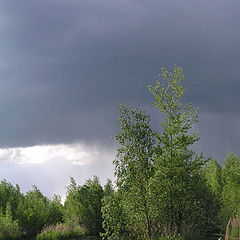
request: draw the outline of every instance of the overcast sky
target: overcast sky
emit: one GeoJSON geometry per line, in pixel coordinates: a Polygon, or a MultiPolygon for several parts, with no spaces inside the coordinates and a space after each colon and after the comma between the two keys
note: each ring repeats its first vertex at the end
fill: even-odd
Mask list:
{"type": "MultiPolygon", "coordinates": [[[[69,184],[69,176],[73,176],[80,184],[95,174],[100,176],[103,183],[108,177],[113,178],[114,142],[110,140],[116,129],[117,107],[121,102],[143,106],[151,112],[151,96],[146,87],[154,82],[161,66],[165,66],[171,70],[175,64],[182,67],[187,79],[188,92],[185,99],[200,107],[200,122],[197,126],[202,140],[194,147],[198,151],[216,158],[221,164],[229,151],[240,155],[240,106],[240,33],[239,29],[240,17],[240,0],[164,0],[42,0],[36,1],[2,0],[0,4],[0,148],[0,177],[19,184],[23,191],[29,190],[34,183],[49,197],[54,193],[64,195],[65,186],[69,184]]],[[[157,114],[153,114],[155,124],[161,120],[157,114]]]]}

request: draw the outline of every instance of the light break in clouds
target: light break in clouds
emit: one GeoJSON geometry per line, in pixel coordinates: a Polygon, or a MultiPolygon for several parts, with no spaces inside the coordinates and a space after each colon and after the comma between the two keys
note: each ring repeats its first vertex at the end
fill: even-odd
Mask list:
{"type": "Polygon", "coordinates": [[[87,165],[93,162],[98,160],[101,154],[99,147],[90,147],[85,145],[81,143],[77,143],[73,144],[43,145],[26,147],[8,148],[4,148],[0,149],[0,160],[5,160],[17,163],[24,164],[26,163],[39,164],[52,160],[63,159],[68,161],[76,165],[87,165]]]}
{"type": "Polygon", "coordinates": [[[83,141],[78,143],[49,145],[39,145],[28,147],[4,148],[0,148],[0,172],[1,180],[4,179],[13,184],[19,184],[22,192],[29,191],[34,184],[46,195],[50,197],[54,194],[59,194],[64,200],[66,191],[66,187],[69,183],[70,177],[71,175],[81,186],[88,178],[92,178],[95,174],[99,177],[103,186],[107,178],[113,178],[113,166],[112,162],[115,156],[115,151],[99,145],[90,144],[86,145],[83,141]]]}

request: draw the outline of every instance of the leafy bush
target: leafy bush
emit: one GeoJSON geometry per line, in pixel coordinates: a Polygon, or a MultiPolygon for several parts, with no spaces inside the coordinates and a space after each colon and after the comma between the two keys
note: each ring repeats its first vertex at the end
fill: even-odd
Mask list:
{"type": "Polygon", "coordinates": [[[37,235],[36,240],[62,240],[76,238],[81,237],[86,234],[86,230],[82,227],[79,225],[74,225],[76,226],[70,225],[68,225],[60,223],[54,226],[48,226],[43,229],[40,234],[37,235]]]}
{"type": "Polygon", "coordinates": [[[21,232],[20,230],[18,221],[14,220],[13,221],[12,214],[10,204],[8,203],[6,207],[5,215],[0,209],[0,240],[13,240],[18,238],[21,236],[21,232]]]}

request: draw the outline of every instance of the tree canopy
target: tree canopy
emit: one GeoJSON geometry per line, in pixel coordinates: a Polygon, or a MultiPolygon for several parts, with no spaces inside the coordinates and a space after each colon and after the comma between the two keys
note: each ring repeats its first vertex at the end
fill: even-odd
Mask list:
{"type": "Polygon", "coordinates": [[[140,107],[135,108],[122,104],[119,109],[119,129],[114,137],[119,146],[116,157],[114,161],[117,190],[112,196],[104,199],[103,213],[105,233],[104,237],[110,239],[124,239],[126,233],[130,239],[138,239],[155,238],[160,235],[168,237],[198,233],[205,234],[209,229],[213,218],[217,218],[217,200],[208,185],[203,173],[203,169],[207,162],[203,155],[197,155],[190,147],[199,140],[198,133],[193,131],[193,127],[198,121],[198,108],[189,103],[184,103],[183,98],[185,94],[185,77],[181,68],[175,66],[172,72],[163,67],[155,86],[148,86],[154,98],[153,104],[159,111],[161,118],[160,126],[158,131],[153,131],[150,125],[150,116],[140,107]],[[207,206],[211,207],[213,211],[208,211],[207,206]]]}

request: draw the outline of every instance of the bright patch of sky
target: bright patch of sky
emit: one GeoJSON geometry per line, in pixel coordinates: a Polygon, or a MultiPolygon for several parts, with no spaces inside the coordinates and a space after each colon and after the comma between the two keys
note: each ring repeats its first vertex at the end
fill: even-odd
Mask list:
{"type": "Polygon", "coordinates": [[[112,162],[115,156],[115,152],[114,149],[105,148],[99,145],[87,145],[83,143],[74,143],[72,144],[42,145],[38,145],[29,147],[5,148],[0,148],[0,172],[1,180],[4,179],[13,184],[18,184],[23,192],[29,191],[33,185],[36,185],[43,193],[51,198],[55,194],[59,194],[64,199],[66,191],[66,186],[69,185],[70,176],[74,177],[78,184],[82,185],[89,178],[91,178],[95,175],[99,177],[103,186],[108,178],[113,179],[113,167],[112,162]]]}
{"type": "Polygon", "coordinates": [[[81,143],[73,144],[43,145],[26,147],[8,148],[4,148],[0,149],[0,160],[4,160],[11,161],[22,164],[27,163],[39,164],[48,161],[56,159],[65,159],[73,164],[80,165],[85,165],[91,163],[92,161],[96,161],[101,153],[97,147],[88,147],[81,143]]]}

